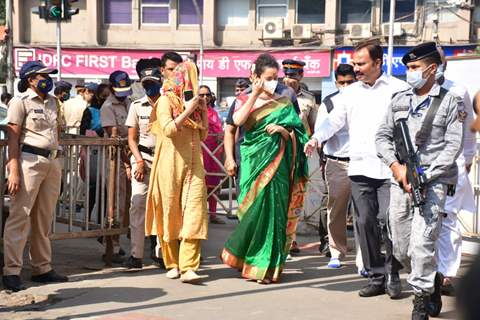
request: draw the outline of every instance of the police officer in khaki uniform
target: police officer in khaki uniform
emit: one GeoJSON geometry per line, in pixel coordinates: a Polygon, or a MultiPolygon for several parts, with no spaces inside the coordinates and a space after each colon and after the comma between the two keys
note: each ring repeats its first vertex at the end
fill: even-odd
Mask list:
{"type": "MultiPolygon", "coordinates": [[[[131,188],[132,188],[130,211],[131,255],[124,265],[126,267],[130,269],[141,269],[143,264],[145,229],[145,217],[146,201],[150,172],[156,143],[155,136],[150,131],[150,115],[155,104],[160,96],[161,82],[161,60],[157,58],[150,59],[140,59],[136,65],[136,69],[146,96],[134,101],[131,106],[125,123],[128,128],[128,141],[131,154],[130,161],[132,168],[131,188]]],[[[156,237],[151,235],[151,257],[158,263],[160,263],[156,248],[156,237]]]]}
{"type": "Polygon", "coordinates": [[[457,181],[458,171],[455,162],[462,150],[463,138],[463,122],[467,117],[462,98],[436,84],[435,74],[441,61],[435,42],[427,42],[416,46],[403,57],[402,62],[407,66],[407,81],[412,88],[397,94],[393,99],[386,115],[376,135],[376,146],[378,155],[392,171],[394,179],[391,184],[389,221],[392,237],[394,256],[406,267],[411,267],[408,283],[412,286],[415,294],[412,320],[423,320],[433,316],[438,316],[442,308],[441,294],[442,276],[437,271],[435,252],[443,217],[442,213],[447,193],[457,181]],[[406,123],[420,168],[416,168],[417,174],[424,177],[421,189],[425,201],[416,208],[412,199],[412,181],[407,181],[407,168],[398,158],[397,141],[402,137],[396,133],[402,122],[406,123]]]}
{"type": "MultiPolygon", "coordinates": [[[[110,74],[109,80],[111,93],[100,109],[101,123],[108,137],[115,137],[128,138],[128,128],[125,123],[126,121],[131,101],[129,97],[132,93],[131,85],[131,81],[127,73],[121,70],[117,70],[110,74]]],[[[127,203],[127,178],[130,179],[131,175],[131,166],[126,153],[123,149],[121,156],[123,162],[120,166],[119,171],[120,175],[119,182],[119,215],[122,220],[126,217],[127,203]]],[[[114,240],[115,253],[112,262],[117,263],[123,263],[122,257],[125,253],[119,246],[118,241],[114,240]]]]}
{"type": "MultiPolygon", "coordinates": [[[[326,190],[326,185],[321,173],[320,166],[320,158],[318,153],[308,158],[309,172],[310,178],[307,186],[307,190],[304,207],[304,220],[313,215],[321,206],[319,224],[319,232],[321,240],[322,251],[328,249],[327,234],[326,190]]],[[[306,129],[309,137],[313,132],[318,111],[318,107],[315,102],[315,98],[313,94],[306,90],[301,82],[303,78],[305,62],[288,59],[282,62],[284,74],[284,83],[295,91],[300,111],[299,115],[306,129]]],[[[296,254],[300,252],[294,235],[294,240],[290,252],[292,254],[296,254]]]]}
{"type": "Polygon", "coordinates": [[[9,172],[8,181],[8,191],[11,197],[10,213],[5,223],[4,238],[4,258],[3,283],[6,289],[17,291],[25,289],[20,277],[21,270],[23,265],[23,253],[31,226],[30,253],[32,268],[32,281],[44,283],[68,281],[67,277],[58,274],[51,268],[51,244],[48,237],[52,223],[56,203],[60,192],[61,176],[61,166],[60,161],[57,157],[59,148],[58,136],[59,132],[59,105],[56,98],[48,93],[53,89],[53,81],[49,75],[57,72],[57,70],[48,68],[40,61],[31,61],[23,65],[19,74],[21,79],[18,85],[21,95],[12,99],[8,109],[8,139],[9,157],[8,168],[9,172]]]}

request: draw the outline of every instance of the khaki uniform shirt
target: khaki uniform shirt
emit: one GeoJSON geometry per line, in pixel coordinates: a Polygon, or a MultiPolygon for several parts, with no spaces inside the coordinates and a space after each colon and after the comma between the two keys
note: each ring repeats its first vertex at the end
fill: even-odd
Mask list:
{"type": "Polygon", "coordinates": [[[63,110],[64,124],[66,125],[68,133],[78,134],[78,131],[81,123],[82,117],[84,112],[87,107],[87,103],[82,96],[78,95],[68,100],[63,103],[63,110]]]}
{"type": "Polygon", "coordinates": [[[16,125],[21,126],[20,144],[25,144],[49,150],[58,150],[57,112],[58,112],[57,98],[51,95],[47,95],[45,101],[40,97],[31,89],[27,89],[27,91],[18,97],[14,97],[9,104],[8,113],[8,122],[16,125]]]}
{"type": "Polygon", "coordinates": [[[155,148],[155,136],[148,130],[150,119],[150,115],[152,111],[152,107],[149,102],[146,96],[137,100],[136,100],[131,104],[125,124],[125,126],[139,129],[139,144],[144,146],[148,148],[155,148]]]}
{"type": "Polygon", "coordinates": [[[310,136],[313,132],[314,127],[317,116],[318,111],[318,107],[315,102],[315,98],[313,94],[305,90],[301,89],[297,94],[297,99],[300,110],[300,116],[303,123],[308,133],[310,136]]]}
{"type": "Polygon", "coordinates": [[[128,136],[128,128],[125,123],[127,118],[128,112],[130,105],[130,100],[128,97],[122,102],[116,99],[112,93],[107,99],[102,106],[100,110],[102,127],[117,127],[120,137],[125,138],[128,136]]]}

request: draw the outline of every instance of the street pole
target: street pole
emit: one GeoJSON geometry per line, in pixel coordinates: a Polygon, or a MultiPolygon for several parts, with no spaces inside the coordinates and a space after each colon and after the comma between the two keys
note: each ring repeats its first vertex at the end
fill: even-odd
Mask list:
{"type": "Polygon", "coordinates": [[[199,68],[200,72],[199,79],[199,85],[203,85],[203,34],[203,15],[200,11],[197,1],[198,0],[193,0],[193,4],[196,12],[197,18],[199,21],[200,41],[200,57],[199,62],[200,66],[199,68]]]}
{"type": "Polygon", "coordinates": [[[56,35],[57,55],[57,67],[58,71],[57,76],[57,81],[60,81],[61,79],[61,19],[59,18],[57,18],[56,25],[56,35]]]}
{"type": "Polygon", "coordinates": [[[12,13],[13,9],[12,0],[6,0],[6,25],[8,32],[6,46],[7,44],[7,92],[13,94],[14,90],[14,81],[13,60],[13,32],[12,28],[13,22],[12,23],[13,17],[12,13]]]}
{"type": "Polygon", "coordinates": [[[393,49],[394,26],[395,14],[395,10],[396,0],[390,0],[390,6],[389,27],[389,39],[388,44],[387,65],[387,75],[390,76],[392,75],[392,71],[393,49]]]}

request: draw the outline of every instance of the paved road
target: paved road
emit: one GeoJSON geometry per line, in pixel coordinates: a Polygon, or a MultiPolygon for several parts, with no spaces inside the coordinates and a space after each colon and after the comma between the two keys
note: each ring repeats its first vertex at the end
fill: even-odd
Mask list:
{"type": "MultiPolygon", "coordinates": [[[[71,283],[37,286],[28,282],[29,289],[20,293],[9,294],[4,291],[0,293],[0,319],[109,319],[113,320],[128,319],[242,319],[276,319],[339,319],[410,319],[412,294],[409,289],[400,300],[391,300],[386,296],[370,298],[360,298],[357,292],[367,281],[357,275],[353,253],[348,256],[344,267],[336,271],[326,268],[327,258],[319,256],[315,237],[299,237],[299,241],[305,245],[301,255],[287,262],[286,269],[279,284],[263,285],[241,279],[238,272],[221,264],[218,257],[223,243],[235,226],[235,222],[231,221],[225,226],[211,226],[210,240],[204,243],[202,273],[209,276],[204,284],[195,286],[183,284],[178,280],[168,280],[163,271],[150,265],[140,272],[127,272],[119,268],[99,270],[102,247],[93,239],[55,241],[54,248],[55,269],[70,275],[71,283]]],[[[445,298],[442,319],[456,319],[453,298],[445,298]]],[[[27,268],[22,276],[28,280],[31,271],[27,268]]],[[[128,239],[123,239],[122,245],[128,249],[128,239]]]]}

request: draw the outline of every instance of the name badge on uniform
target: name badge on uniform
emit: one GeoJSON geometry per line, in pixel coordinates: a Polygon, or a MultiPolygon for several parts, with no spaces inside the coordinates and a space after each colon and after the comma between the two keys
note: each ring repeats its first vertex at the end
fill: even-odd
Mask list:
{"type": "Polygon", "coordinates": [[[150,116],[140,116],[140,119],[143,120],[149,120],[150,118],[150,116]]]}
{"type": "Polygon", "coordinates": [[[44,110],[42,109],[34,109],[34,111],[33,109],[34,113],[39,114],[43,114],[44,112],[44,110]]]}

